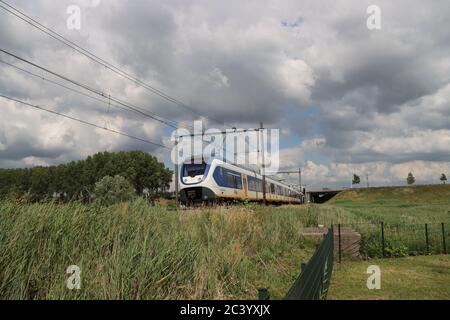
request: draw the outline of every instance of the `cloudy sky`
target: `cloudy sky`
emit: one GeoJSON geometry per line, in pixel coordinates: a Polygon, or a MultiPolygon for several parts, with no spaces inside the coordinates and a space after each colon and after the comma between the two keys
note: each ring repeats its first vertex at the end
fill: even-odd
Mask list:
{"type": "MultiPolygon", "coordinates": [[[[352,172],[359,174],[364,182],[367,174],[371,185],[404,184],[408,172],[413,171],[418,183],[438,183],[440,173],[450,174],[450,9],[447,1],[366,1],[362,0],[328,1],[262,1],[205,1],[44,0],[28,1],[6,0],[10,4],[81,46],[193,108],[196,112],[167,101],[132,82],[126,80],[34,28],[0,8],[0,48],[113,96],[134,104],[162,117],[189,125],[200,115],[242,128],[253,128],[263,121],[267,127],[281,129],[281,164],[284,170],[302,167],[304,183],[310,186],[349,186],[352,172]],[[366,9],[373,4],[381,8],[381,30],[368,30],[366,9]],[[81,29],[69,29],[67,7],[77,4],[81,14],[81,29]]],[[[15,167],[56,164],[83,158],[96,152],[140,149],[150,152],[170,166],[170,151],[77,123],[0,98],[0,167],[15,167]]],[[[18,99],[155,142],[169,145],[172,128],[148,118],[112,107],[83,96],[0,62],[0,94],[18,99]]],[[[63,81],[1,53],[0,60],[58,82],[63,81]]],[[[223,128],[211,119],[207,127],[223,128]]]]}

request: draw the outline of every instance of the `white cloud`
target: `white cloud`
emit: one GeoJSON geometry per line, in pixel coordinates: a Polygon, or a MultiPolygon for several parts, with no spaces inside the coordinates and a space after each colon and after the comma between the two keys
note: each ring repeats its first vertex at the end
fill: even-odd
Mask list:
{"type": "MultiPolygon", "coordinates": [[[[421,180],[432,179],[450,157],[450,105],[448,19],[450,8],[445,1],[379,1],[383,17],[382,30],[370,33],[366,27],[366,9],[370,1],[267,1],[245,2],[234,0],[224,2],[198,1],[135,1],[131,2],[82,0],[74,2],[82,6],[83,22],[80,32],[66,30],[66,7],[74,1],[33,1],[17,1],[17,6],[84,47],[198,110],[200,114],[242,127],[253,127],[262,120],[269,127],[282,127],[283,141],[303,141],[298,147],[281,150],[281,167],[292,168],[304,166],[306,180],[347,184],[349,171],[368,172],[374,181],[389,183],[402,179],[408,168],[414,169],[421,180]],[[352,170],[347,166],[350,158],[353,163],[352,170]]],[[[127,139],[0,100],[3,112],[0,121],[0,165],[17,166],[35,163],[57,163],[80,158],[97,151],[141,148],[158,154],[161,159],[169,159],[163,151],[127,139]]],[[[125,80],[3,12],[0,22],[0,40],[2,47],[99,90],[130,102],[151,112],[187,125],[200,115],[166,101],[131,82],[125,80]]],[[[100,124],[157,142],[168,141],[169,130],[147,118],[115,109],[59,88],[0,65],[0,92],[100,124]]],[[[29,68],[41,76],[42,71],[29,68]]],[[[2,55],[2,59],[18,63],[2,55]]],[[[210,126],[220,126],[210,121],[210,126]]]]}
{"type": "Polygon", "coordinates": [[[442,173],[444,173],[448,176],[450,172],[450,162],[437,162],[415,161],[411,161],[409,162],[392,165],[389,170],[389,173],[393,175],[396,179],[406,181],[406,178],[409,172],[412,172],[416,179],[416,182],[420,183],[426,182],[439,183],[439,179],[442,173]]]}
{"type": "Polygon", "coordinates": [[[300,105],[306,105],[309,101],[311,92],[311,88],[314,84],[313,73],[311,69],[304,61],[296,59],[297,60],[284,60],[280,66],[279,73],[281,79],[280,84],[282,85],[282,89],[286,95],[287,98],[291,98],[297,100],[300,105]]]}

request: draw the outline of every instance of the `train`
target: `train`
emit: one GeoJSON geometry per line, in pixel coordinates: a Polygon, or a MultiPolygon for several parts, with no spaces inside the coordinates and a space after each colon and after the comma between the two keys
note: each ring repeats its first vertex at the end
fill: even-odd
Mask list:
{"type": "MultiPolygon", "coordinates": [[[[201,158],[196,161],[193,159],[183,163],[179,171],[180,199],[181,203],[185,205],[206,204],[220,204],[232,202],[260,202],[264,201],[263,192],[263,177],[258,173],[248,168],[225,162],[216,158],[206,159],[201,158]]],[[[266,202],[270,204],[300,204],[304,202],[304,193],[295,188],[276,180],[266,177],[266,202]]]]}

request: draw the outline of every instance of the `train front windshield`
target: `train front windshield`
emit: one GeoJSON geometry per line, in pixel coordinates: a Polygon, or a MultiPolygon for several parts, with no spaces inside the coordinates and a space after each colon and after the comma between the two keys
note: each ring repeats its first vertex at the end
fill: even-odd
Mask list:
{"type": "Polygon", "coordinates": [[[206,168],[206,163],[201,163],[203,164],[184,164],[183,178],[184,177],[193,177],[201,175],[204,175],[206,168]]]}

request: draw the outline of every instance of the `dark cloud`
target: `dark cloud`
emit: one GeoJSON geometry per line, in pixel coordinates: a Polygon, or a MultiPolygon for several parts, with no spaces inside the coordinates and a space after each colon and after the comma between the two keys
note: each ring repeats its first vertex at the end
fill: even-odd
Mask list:
{"type": "MultiPolygon", "coordinates": [[[[448,58],[450,39],[448,20],[450,8],[445,1],[426,2],[414,1],[378,1],[382,11],[382,30],[372,32],[366,28],[366,9],[370,1],[337,1],[324,3],[315,1],[271,1],[243,3],[239,1],[215,2],[200,0],[190,3],[183,1],[101,1],[97,7],[94,1],[10,1],[16,6],[76,42],[197,110],[198,114],[171,103],[120,77],[0,10],[0,46],[108,94],[121,98],[158,115],[181,122],[190,122],[202,115],[238,126],[253,127],[261,120],[268,126],[283,129],[285,140],[308,141],[321,138],[322,144],[313,150],[325,161],[345,161],[351,157],[357,163],[376,161],[398,163],[416,160],[443,161],[449,154],[443,150],[446,135],[450,130],[448,119],[450,94],[444,90],[449,82],[450,62],[448,58]],[[66,30],[67,5],[78,4],[82,10],[82,29],[77,31],[66,30]],[[410,132],[419,132],[426,137],[415,136],[410,132]],[[436,143],[426,143],[428,137],[436,143]]],[[[58,120],[38,113],[21,117],[11,104],[0,101],[1,107],[10,108],[0,121],[0,165],[11,165],[11,161],[27,163],[24,159],[31,157],[49,163],[84,157],[90,153],[103,150],[143,149],[167,157],[161,150],[119,137],[112,137],[75,125],[67,125],[66,129],[57,126],[58,120]],[[39,131],[42,125],[49,125],[55,143],[48,142],[39,131]]],[[[167,141],[170,130],[162,125],[129,112],[125,112],[25,75],[0,64],[0,91],[11,96],[44,105],[56,110],[157,142],[167,141]]],[[[323,166],[310,164],[311,170],[327,171],[323,166]]],[[[214,121],[209,121],[209,126],[219,127],[214,121]]],[[[2,60],[14,61],[0,54],[2,60]]],[[[43,72],[32,68],[38,75],[43,72]]]]}

